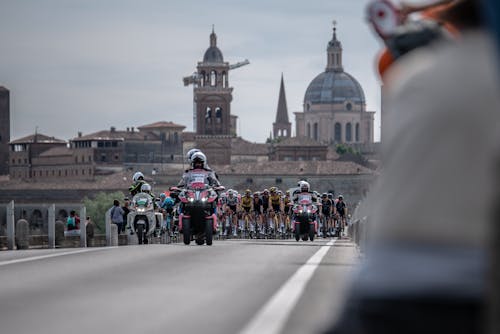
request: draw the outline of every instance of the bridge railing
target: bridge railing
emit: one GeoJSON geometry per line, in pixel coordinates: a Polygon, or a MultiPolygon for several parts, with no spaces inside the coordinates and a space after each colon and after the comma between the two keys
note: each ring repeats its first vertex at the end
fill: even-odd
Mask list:
{"type": "MultiPolygon", "coordinates": [[[[28,221],[22,218],[16,221],[15,212],[15,203],[12,201],[6,205],[6,227],[7,232],[6,239],[6,245],[8,250],[23,249],[30,247],[30,240],[36,239],[38,243],[50,248],[54,248],[64,246],[64,241],[67,241],[66,246],[70,245],[80,247],[85,247],[89,244],[86,220],[87,214],[86,207],[80,205],[79,213],[82,218],[78,230],[69,231],[65,231],[65,223],[60,221],[56,221],[56,205],[52,204],[47,207],[48,235],[40,235],[34,236],[30,235],[30,229],[28,221]]],[[[106,222],[106,246],[118,245],[117,237],[112,239],[112,232],[113,230],[108,211],[106,222]]]]}

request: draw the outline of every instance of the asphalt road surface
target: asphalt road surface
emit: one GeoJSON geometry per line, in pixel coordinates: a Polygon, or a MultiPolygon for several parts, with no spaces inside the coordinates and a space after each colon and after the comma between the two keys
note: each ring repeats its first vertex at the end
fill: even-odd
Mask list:
{"type": "Polygon", "coordinates": [[[353,265],[358,261],[358,254],[353,244],[345,240],[320,240],[308,242],[262,240],[248,241],[214,241],[214,246],[186,246],[182,244],[128,246],[104,248],[10,251],[0,252],[0,333],[20,333],[206,333],[316,333],[333,321],[338,314],[353,265]]]}

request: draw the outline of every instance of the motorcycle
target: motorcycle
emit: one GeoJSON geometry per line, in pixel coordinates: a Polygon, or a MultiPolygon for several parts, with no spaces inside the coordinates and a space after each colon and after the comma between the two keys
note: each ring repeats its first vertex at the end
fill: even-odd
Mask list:
{"type": "Polygon", "coordinates": [[[133,198],[129,213],[127,217],[127,225],[130,230],[130,235],[137,234],[139,244],[146,244],[149,242],[149,238],[153,236],[156,229],[157,221],[163,221],[163,215],[154,211],[153,201],[150,195],[145,193],[138,193],[133,198]]]}
{"type": "Polygon", "coordinates": [[[184,244],[189,245],[192,240],[195,240],[198,245],[202,245],[206,242],[207,245],[212,245],[213,241],[213,235],[217,230],[217,219],[214,209],[217,203],[216,200],[218,196],[217,191],[221,191],[225,187],[220,187],[214,188],[202,182],[193,182],[185,189],[174,187],[170,188],[171,192],[176,192],[178,199],[181,203],[182,211],[179,215],[179,230],[183,235],[183,240],[184,244]]]}
{"type": "Polygon", "coordinates": [[[292,229],[293,229],[296,241],[299,241],[301,238],[304,242],[308,240],[313,241],[317,230],[317,224],[316,220],[318,208],[312,201],[312,198],[310,194],[299,194],[298,202],[294,204],[292,209],[293,213],[292,229]]]}

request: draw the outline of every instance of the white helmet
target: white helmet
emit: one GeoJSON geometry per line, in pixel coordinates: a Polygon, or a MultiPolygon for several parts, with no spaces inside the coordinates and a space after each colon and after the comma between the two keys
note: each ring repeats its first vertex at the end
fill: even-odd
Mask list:
{"type": "Polygon", "coordinates": [[[203,164],[203,168],[207,167],[206,166],[206,156],[200,151],[196,152],[191,156],[191,164],[194,166],[195,161],[201,161],[203,164]]]}
{"type": "Polygon", "coordinates": [[[145,183],[141,186],[141,192],[146,192],[150,193],[151,191],[151,186],[149,184],[145,183]]]}
{"type": "Polygon", "coordinates": [[[300,191],[305,192],[309,192],[310,188],[310,186],[308,182],[304,181],[301,181],[299,182],[300,186],[300,191]]]}
{"type": "Polygon", "coordinates": [[[144,179],[144,177],[143,173],[139,172],[135,172],[137,173],[134,173],[133,178],[132,178],[134,182],[136,182],[140,179],[144,179]]]}
{"type": "Polygon", "coordinates": [[[194,149],[189,150],[186,155],[186,159],[190,162],[192,162],[192,157],[196,152],[200,152],[202,151],[196,148],[192,148],[194,149]]]}

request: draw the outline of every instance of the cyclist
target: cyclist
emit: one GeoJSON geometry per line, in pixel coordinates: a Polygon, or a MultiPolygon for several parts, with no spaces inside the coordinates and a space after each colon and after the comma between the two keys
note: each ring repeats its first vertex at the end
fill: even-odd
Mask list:
{"type": "Polygon", "coordinates": [[[266,189],[264,189],[261,195],[262,204],[262,208],[263,218],[262,217],[263,223],[263,227],[267,230],[269,226],[273,225],[270,221],[269,215],[270,211],[270,200],[269,191],[266,187],[266,189]]]}
{"type": "Polygon", "coordinates": [[[335,205],[336,212],[339,218],[341,223],[341,228],[343,232],[346,222],[347,208],[345,203],[343,199],[343,195],[339,195],[335,205]]]}
{"type": "MultiPolygon", "coordinates": [[[[331,220],[333,209],[333,202],[328,198],[328,194],[327,193],[323,193],[321,197],[321,210],[323,229],[323,237],[325,238],[328,236],[330,236],[331,220]]],[[[321,236],[319,231],[318,236],[318,237],[321,236]]]]}
{"type": "Polygon", "coordinates": [[[244,226],[244,229],[251,232],[254,231],[254,222],[251,221],[251,215],[253,204],[253,202],[252,193],[250,189],[246,189],[245,192],[244,196],[241,197],[240,206],[240,210],[242,213],[242,218],[245,224],[245,217],[248,217],[249,222],[249,226],[244,226]]]}
{"type": "Polygon", "coordinates": [[[281,208],[282,203],[282,199],[278,192],[276,187],[272,187],[268,190],[270,191],[269,200],[269,204],[272,209],[271,213],[271,217],[274,221],[275,214],[277,217],[277,219],[273,227],[275,231],[282,227],[281,216],[282,209],[281,208]]]}
{"type": "Polygon", "coordinates": [[[237,235],[236,221],[237,223],[237,209],[239,205],[239,200],[235,190],[231,189],[229,189],[226,196],[225,203],[225,210],[229,216],[227,217],[231,217],[231,221],[230,223],[232,227],[233,225],[233,236],[237,235]]]}
{"type": "Polygon", "coordinates": [[[291,209],[292,205],[291,204],[291,197],[290,192],[288,189],[285,193],[285,194],[282,199],[283,203],[283,210],[285,218],[286,226],[288,232],[290,229],[290,219],[292,210],[291,209]]]}
{"type": "Polygon", "coordinates": [[[253,218],[259,229],[260,234],[264,234],[263,228],[262,225],[262,221],[263,205],[262,200],[260,197],[260,193],[258,192],[254,192],[253,195],[252,205],[253,209],[253,214],[254,218],[253,218]]]}

